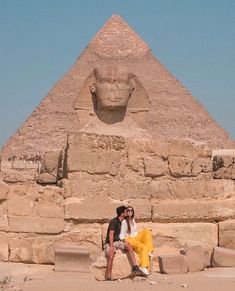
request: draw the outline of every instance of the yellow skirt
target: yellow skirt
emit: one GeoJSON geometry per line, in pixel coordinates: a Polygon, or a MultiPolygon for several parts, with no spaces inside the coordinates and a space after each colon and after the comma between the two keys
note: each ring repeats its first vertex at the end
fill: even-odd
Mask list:
{"type": "Polygon", "coordinates": [[[138,231],[138,235],[134,237],[127,237],[126,240],[132,247],[134,251],[138,254],[140,261],[140,267],[144,267],[148,268],[150,267],[149,254],[153,252],[152,235],[149,229],[146,228],[139,232],[138,231]]]}

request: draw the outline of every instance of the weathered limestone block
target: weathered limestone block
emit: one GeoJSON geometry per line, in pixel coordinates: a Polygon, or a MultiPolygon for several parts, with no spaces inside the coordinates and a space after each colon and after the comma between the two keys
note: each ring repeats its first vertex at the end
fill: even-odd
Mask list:
{"type": "Polygon", "coordinates": [[[104,174],[108,173],[113,176],[117,175],[121,160],[124,155],[124,151],[108,150],[104,150],[84,148],[80,148],[79,150],[74,150],[68,149],[68,171],[71,172],[76,171],[87,172],[91,174],[104,174]]]}
{"type": "Polygon", "coordinates": [[[122,136],[111,134],[109,135],[84,132],[81,131],[80,133],[74,135],[70,135],[69,138],[68,142],[69,148],[74,149],[74,150],[78,149],[82,146],[89,148],[94,148],[107,150],[110,149],[118,150],[117,151],[125,149],[126,145],[125,144],[125,138],[122,136]]]}
{"type": "Polygon", "coordinates": [[[33,258],[32,241],[30,240],[25,240],[23,235],[19,237],[13,234],[11,234],[11,236],[9,239],[9,245],[10,253],[9,260],[15,262],[20,262],[31,263],[33,262],[33,258]]]}
{"type": "Polygon", "coordinates": [[[49,173],[40,173],[37,178],[37,182],[40,184],[44,185],[45,183],[45,185],[48,184],[56,184],[57,182],[57,177],[49,173]]]}
{"type": "Polygon", "coordinates": [[[8,261],[8,252],[9,254],[8,245],[8,234],[4,233],[5,232],[0,232],[0,261],[8,261]]]}
{"type": "Polygon", "coordinates": [[[8,231],[8,219],[6,214],[0,214],[0,230],[4,231],[8,231]]]}
{"type": "Polygon", "coordinates": [[[87,173],[81,172],[74,172],[68,174],[68,180],[70,184],[71,194],[72,197],[77,197],[81,198],[82,197],[84,198],[95,197],[98,195],[106,195],[108,186],[109,178],[107,178],[103,175],[92,175],[87,173]]]}
{"type": "Polygon", "coordinates": [[[2,172],[2,179],[6,182],[13,183],[24,182],[31,181],[35,181],[36,177],[36,171],[34,170],[5,170],[3,171],[2,172]]]}
{"type": "Polygon", "coordinates": [[[124,147],[124,142],[123,138],[116,136],[110,136],[80,133],[74,136],[69,139],[67,157],[67,170],[70,172],[78,171],[87,172],[92,174],[96,173],[101,174],[109,173],[111,175],[115,176],[117,173],[122,159],[125,154],[124,147]]]}
{"type": "Polygon", "coordinates": [[[98,195],[95,201],[94,202],[94,198],[86,198],[88,199],[80,198],[67,198],[65,204],[65,217],[68,219],[72,219],[77,220],[81,222],[100,222],[109,221],[111,216],[112,217],[114,216],[115,210],[119,205],[120,207],[120,202],[118,201],[112,201],[109,197],[102,195],[98,195]]]}
{"type": "Polygon", "coordinates": [[[0,200],[3,200],[7,198],[7,193],[9,192],[9,188],[10,188],[8,184],[1,180],[0,181],[0,200]]]}
{"type": "Polygon", "coordinates": [[[0,231],[8,231],[8,221],[6,207],[6,201],[2,201],[0,204],[0,231]]]}
{"type": "Polygon", "coordinates": [[[169,247],[174,248],[179,250],[184,247],[186,243],[190,245],[193,243],[193,245],[197,244],[202,246],[203,250],[207,250],[211,253],[214,245],[218,245],[218,238],[217,225],[213,223],[162,223],[164,224],[157,223],[153,223],[147,222],[149,223],[138,223],[138,229],[142,229],[144,227],[148,227],[152,232],[153,244],[156,249],[156,253],[158,253],[158,249],[165,247],[169,247]]]}
{"type": "Polygon", "coordinates": [[[166,153],[167,151],[167,156],[172,156],[170,155],[189,157],[195,158],[200,157],[211,157],[211,151],[206,144],[204,144],[201,142],[193,140],[189,141],[190,140],[174,140],[169,142],[165,148],[166,153]]]}
{"type": "Polygon", "coordinates": [[[235,220],[228,220],[219,223],[219,246],[222,247],[231,249],[235,249],[235,220]]]}
{"type": "Polygon", "coordinates": [[[150,199],[151,188],[150,187],[150,181],[147,179],[135,178],[131,177],[133,178],[125,179],[114,179],[109,181],[107,192],[109,196],[113,199],[123,200],[130,199],[139,199],[137,198],[144,199],[150,199]]]}
{"type": "Polygon", "coordinates": [[[181,249],[181,254],[183,254],[185,255],[187,260],[188,270],[190,272],[195,272],[203,270],[207,265],[208,263],[206,254],[201,245],[190,245],[186,244],[182,251],[181,249]]]}
{"type": "Polygon", "coordinates": [[[235,199],[228,199],[226,200],[204,201],[174,200],[156,201],[153,205],[153,211],[152,220],[155,222],[186,222],[209,221],[220,221],[235,217],[235,199]]]}
{"type": "Polygon", "coordinates": [[[7,202],[7,206],[8,214],[16,216],[25,216],[30,215],[33,211],[33,200],[28,199],[28,197],[24,196],[17,195],[13,192],[10,196],[7,202]]]}
{"type": "Polygon", "coordinates": [[[190,177],[191,176],[196,176],[200,174],[202,172],[210,172],[212,167],[210,158],[196,158],[177,156],[169,156],[168,159],[169,163],[169,167],[172,175],[176,177],[186,176],[190,177]]]}
{"type": "Polygon", "coordinates": [[[147,137],[141,137],[128,139],[127,142],[128,148],[133,148],[139,153],[148,153],[155,154],[161,156],[165,159],[169,156],[174,156],[172,155],[181,156],[194,158],[203,157],[211,158],[211,151],[206,144],[193,140],[173,140],[169,141],[159,140],[154,139],[150,136],[147,137]]]}
{"type": "Polygon", "coordinates": [[[63,195],[65,198],[70,197],[72,196],[71,181],[67,180],[69,179],[64,178],[62,179],[61,179],[59,184],[57,185],[63,188],[63,195]]]}
{"type": "Polygon", "coordinates": [[[67,225],[67,231],[69,232],[61,234],[57,239],[56,238],[55,244],[59,245],[77,247],[87,248],[89,250],[90,254],[90,259],[94,262],[99,255],[102,249],[101,229],[101,225],[93,223],[94,224],[87,224],[67,225]]]}
{"type": "Polygon", "coordinates": [[[69,271],[69,272],[73,271],[80,272],[89,272],[90,258],[90,253],[88,249],[76,247],[55,246],[55,271],[69,271]]]}
{"type": "MultiPolygon", "coordinates": [[[[135,219],[138,221],[147,221],[151,220],[151,212],[152,208],[149,199],[129,199],[125,201],[124,205],[126,206],[131,205],[135,210],[135,219]]],[[[115,212],[115,209],[114,210],[115,212]]]]}
{"type": "Polygon", "coordinates": [[[154,157],[149,157],[144,159],[145,172],[145,176],[150,177],[157,177],[165,175],[168,173],[168,166],[166,162],[160,157],[156,156],[152,156],[154,157]]]}
{"type": "Polygon", "coordinates": [[[210,198],[214,199],[235,197],[235,185],[234,181],[226,180],[194,180],[190,179],[182,180],[169,180],[161,179],[163,180],[152,181],[150,185],[151,185],[151,198],[156,199],[162,200],[171,199],[199,199],[210,198]]]}
{"type": "MultiPolygon", "coordinates": [[[[131,272],[131,267],[126,255],[127,254],[123,254],[120,250],[118,250],[114,258],[113,262],[112,277],[113,279],[117,279],[126,278],[131,272]]],[[[105,274],[107,263],[107,262],[105,257],[103,253],[91,266],[91,270],[96,280],[100,281],[105,280],[105,274]]]]}
{"type": "Polygon", "coordinates": [[[58,173],[61,156],[61,151],[57,151],[53,152],[49,152],[45,153],[43,157],[42,164],[41,168],[40,173],[37,178],[37,182],[40,184],[54,184],[57,182],[58,178],[58,173]]]}
{"type": "Polygon", "coordinates": [[[18,262],[44,264],[54,264],[54,242],[57,238],[57,236],[40,236],[33,234],[15,234],[11,233],[9,240],[10,256],[8,260],[18,262]]]}
{"type": "Polygon", "coordinates": [[[235,179],[235,151],[234,149],[228,150],[224,149],[226,150],[216,150],[212,152],[213,166],[213,177],[219,179],[235,179]]]}
{"type": "Polygon", "coordinates": [[[53,234],[60,233],[63,231],[64,225],[64,220],[61,218],[47,218],[29,217],[9,216],[9,231],[14,232],[22,232],[43,233],[49,233],[53,234]]]}
{"type": "Polygon", "coordinates": [[[180,274],[187,273],[187,263],[186,258],[184,255],[180,254],[176,255],[169,255],[159,256],[159,263],[160,271],[161,273],[170,274],[180,274]]]}
{"type": "Polygon", "coordinates": [[[193,160],[192,167],[192,176],[196,176],[203,172],[207,173],[212,171],[212,165],[211,158],[209,157],[207,158],[196,158],[193,160]]]}
{"type": "Polygon", "coordinates": [[[107,196],[101,195],[97,195],[95,203],[93,198],[86,198],[88,199],[80,198],[67,198],[65,204],[65,215],[66,219],[71,219],[76,220],[82,222],[105,222],[109,220],[116,215],[116,208],[122,205],[132,205],[136,210],[136,219],[144,221],[151,219],[151,207],[149,199],[129,199],[122,201],[113,199],[107,196]]]}
{"type": "Polygon", "coordinates": [[[192,167],[193,159],[188,157],[170,156],[168,157],[170,172],[171,170],[171,175],[176,176],[174,177],[187,176],[192,176],[192,167]]]}
{"type": "Polygon", "coordinates": [[[218,247],[214,247],[212,258],[212,266],[215,267],[235,267],[235,250],[224,248],[218,247]]]}
{"type": "Polygon", "coordinates": [[[10,191],[9,198],[7,202],[7,206],[8,214],[14,216],[28,216],[53,217],[57,217],[64,218],[63,201],[63,191],[60,187],[51,186],[43,187],[36,184],[34,185],[28,185],[26,188],[24,185],[12,186],[10,191]]]}

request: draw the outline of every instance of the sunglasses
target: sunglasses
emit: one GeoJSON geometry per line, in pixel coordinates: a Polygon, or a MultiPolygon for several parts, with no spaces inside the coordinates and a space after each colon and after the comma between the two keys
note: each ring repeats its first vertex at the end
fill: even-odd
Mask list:
{"type": "Polygon", "coordinates": [[[129,212],[133,212],[133,210],[132,209],[128,209],[125,211],[129,212]]]}

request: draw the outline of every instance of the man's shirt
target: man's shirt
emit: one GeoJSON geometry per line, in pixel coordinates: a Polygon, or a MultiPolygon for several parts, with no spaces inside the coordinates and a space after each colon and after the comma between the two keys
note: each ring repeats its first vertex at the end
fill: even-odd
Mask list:
{"type": "Polygon", "coordinates": [[[106,237],[105,244],[109,244],[109,234],[111,230],[114,231],[114,241],[119,241],[120,239],[119,237],[121,229],[121,222],[118,217],[116,217],[112,219],[109,224],[106,237]]]}

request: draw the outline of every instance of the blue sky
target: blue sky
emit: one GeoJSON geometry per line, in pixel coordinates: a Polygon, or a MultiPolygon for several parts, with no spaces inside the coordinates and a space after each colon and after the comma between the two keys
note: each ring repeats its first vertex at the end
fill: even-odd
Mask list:
{"type": "Polygon", "coordinates": [[[112,14],[120,14],[138,34],[148,43],[154,54],[191,92],[206,108],[212,117],[235,139],[235,11],[235,0],[104,0],[0,0],[0,147],[11,136],[30,114],[59,78],[61,78],[84,49],[92,38],[112,14]]]}

